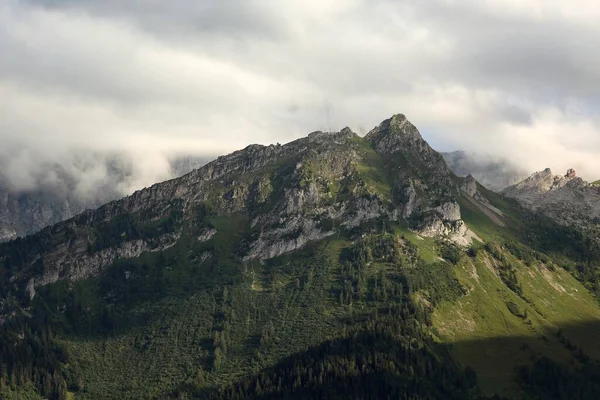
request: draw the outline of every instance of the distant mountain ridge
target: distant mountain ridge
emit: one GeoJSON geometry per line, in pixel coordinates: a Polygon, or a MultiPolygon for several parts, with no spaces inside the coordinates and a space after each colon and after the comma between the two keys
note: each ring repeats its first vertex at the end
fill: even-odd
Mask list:
{"type": "Polygon", "coordinates": [[[526,179],[512,186],[506,188],[500,193],[504,196],[515,199],[524,206],[532,210],[548,216],[563,224],[576,226],[582,229],[593,232],[600,232],[600,186],[588,183],[579,177],[573,169],[569,169],[564,175],[554,175],[549,167],[544,170],[537,172],[526,179]]]}

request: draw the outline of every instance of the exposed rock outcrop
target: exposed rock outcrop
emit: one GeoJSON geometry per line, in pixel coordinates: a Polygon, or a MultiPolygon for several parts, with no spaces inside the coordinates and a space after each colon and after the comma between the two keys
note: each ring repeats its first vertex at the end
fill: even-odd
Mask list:
{"type": "Polygon", "coordinates": [[[474,198],[477,194],[478,192],[477,181],[470,173],[463,181],[461,188],[462,191],[464,192],[469,196],[474,198]]]}
{"type": "Polygon", "coordinates": [[[547,199],[555,198],[557,200],[566,195],[574,189],[586,187],[587,183],[576,177],[574,170],[570,170],[564,175],[554,175],[549,167],[542,171],[535,173],[528,178],[502,191],[503,196],[514,198],[528,207],[535,210],[539,207],[543,206],[547,199]],[[569,185],[569,188],[563,191],[559,190],[569,185]]]}
{"type": "Polygon", "coordinates": [[[460,219],[452,221],[445,220],[437,214],[433,213],[426,217],[420,226],[416,231],[420,236],[427,237],[441,237],[451,241],[460,246],[469,246],[474,238],[480,240],[476,234],[471,231],[464,222],[460,219]]]}
{"type": "Polygon", "coordinates": [[[461,219],[460,206],[455,202],[449,202],[435,208],[435,210],[441,218],[442,220],[449,221],[457,221],[461,219]]]}
{"type": "Polygon", "coordinates": [[[548,216],[560,223],[573,225],[591,232],[595,235],[600,231],[600,187],[586,182],[577,176],[573,169],[569,169],[565,175],[553,175],[552,170],[548,168],[534,174],[521,182],[502,191],[502,195],[515,199],[525,207],[548,216]]]}
{"type": "Polygon", "coordinates": [[[217,230],[212,228],[208,228],[204,230],[203,230],[197,239],[200,242],[205,242],[211,239],[217,232],[217,230]]]}
{"type": "Polygon", "coordinates": [[[27,281],[26,291],[31,300],[35,295],[35,287],[53,283],[62,278],[73,280],[81,280],[98,274],[106,267],[110,265],[118,258],[135,258],[148,251],[153,252],[162,251],[174,245],[179,238],[178,234],[168,234],[151,241],[137,240],[125,242],[113,247],[89,254],[85,242],[69,243],[58,248],[44,257],[43,264],[52,266],[50,268],[46,268],[41,276],[34,276],[27,281]]]}

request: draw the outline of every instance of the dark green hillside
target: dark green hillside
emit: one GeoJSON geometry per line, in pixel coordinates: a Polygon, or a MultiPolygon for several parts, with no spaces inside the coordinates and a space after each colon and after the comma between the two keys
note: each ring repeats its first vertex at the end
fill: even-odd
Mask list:
{"type": "Polygon", "coordinates": [[[386,120],[363,139],[346,129],[334,134],[317,133],[283,146],[252,146],[218,160],[177,180],[162,183],[21,240],[0,245],[0,397],[11,399],[50,399],[335,398],[477,399],[498,395],[513,398],[564,398],[570,392],[581,398],[598,398],[599,333],[591,328],[600,320],[600,305],[597,298],[599,253],[593,242],[574,229],[558,226],[481,187],[471,188],[449,171],[440,155],[432,150],[403,115],[386,120]]]}
{"type": "MultiPolygon", "coordinates": [[[[53,285],[34,299],[34,308],[44,309],[47,329],[59,336],[55,344],[69,350],[67,358],[52,360],[49,367],[57,367],[69,380],[65,383],[82,398],[137,398],[143,393],[160,398],[166,394],[195,393],[227,392],[227,385],[270,367],[277,368],[282,359],[294,360],[295,354],[306,352],[311,359],[336,350],[345,375],[332,368],[325,381],[331,381],[331,392],[340,388],[332,381],[348,379],[346,374],[362,374],[361,361],[371,370],[363,383],[379,382],[379,373],[391,374],[386,380],[397,393],[413,393],[412,386],[424,398],[435,398],[444,393],[461,399],[470,390],[466,378],[445,351],[438,352],[427,329],[429,317],[422,305],[411,298],[411,293],[424,292],[432,303],[444,298],[458,298],[463,290],[452,277],[450,266],[442,263],[428,266],[415,262],[416,248],[408,242],[392,234],[379,234],[354,245],[342,238],[310,246],[299,254],[270,261],[264,265],[239,263],[237,269],[223,270],[227,265],[188,264],[176,247],[164,254],[115,264],[99,279],[79,282],[68,291],[64,285],[53,285]],[[366,361],[377,354],[370,350],[371,344],[381,349],[382,360],[366,361]],[[401,368],[389,364],[404,360],[401,368]],[[417,371],[430,371],[423,376],[417,371]]],[[[314,359],[315,368],[331,368],[314,359]]]]}

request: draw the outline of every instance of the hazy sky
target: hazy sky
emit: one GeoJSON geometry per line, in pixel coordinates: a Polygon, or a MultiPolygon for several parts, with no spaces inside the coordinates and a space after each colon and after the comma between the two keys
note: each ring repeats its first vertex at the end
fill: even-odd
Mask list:
{"type": "Polygon", "coordinates": [[[422,0],[407,1],[271,0],[168,0],[0,0],[0,166],[5,174],[18,180],[47,161],[62,160],[75,152],[109,152],[122,149],[140,164],[140,186],[165,177],[165,154],[176,152],[221,154],[255,143],[286,142],[315,130],[339,130],[346,125],[363,134],[393,113],[404,113],[420,130],[425,138],[438,150],[462,149],[506,157],[532,172],[551,166],[558,174],[573,166],[587,179],[600,179],[600,23],[600,6],[589,0],[422,0]]]}

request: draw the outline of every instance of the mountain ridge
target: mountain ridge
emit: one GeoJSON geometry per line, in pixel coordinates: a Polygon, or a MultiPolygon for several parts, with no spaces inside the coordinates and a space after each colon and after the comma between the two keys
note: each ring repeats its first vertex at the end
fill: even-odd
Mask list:
{"type": "MultiPolygon", "coordinates": [[[[270,258],[298,249],[310,241],[322,239],[336,232],[320,229],[318,220],[334,220],[347,229],[351,229],[363,221],[387,215],[391,220],[408,219],[417,214],[426,214],[420,225],[413,227],[425,236],[449,235],[462,244],[468,244],[470,233],[460,218],[460,206],[451,200],[452,191],[459,192],[452,175],[440,155],[425,142],[417,130],[401,113],[383,122],[362,139],[348,128],[337,133],[316,132],[285,145],[251,145],[216,160],[179,178],[156,184],[117,201],[113,201],[95,210],[89,210],[74,218],[44,230],[39,236],[52,235],[52,253],[41,252],[31,258],[43,262],[44,274],[28,278],[26,291],[32,299],[37,286],[55,282],[63,276],[79,279],[98,274],[116,258],[135,258],[146,251],[161,251],[175,244],[181,235],[182,224],[181,215],[191,215],[200,203],[210,205],[223,213],[249,212],[253,215],[252,228],[258,224],[262,227],[257,239],[249,243],[245,260],[270,258]],[[143,216],[146,223],[171,218],[171,226],[162,234],[151,233],[146,239],[137,233],[115,246],[98,245],[96,234],[80,227],[99,226],[121,215],[133,215],[152,208],[150,216],[143,216]],[[402,159],[392,161],[409,167],[393,178],[397,180],[393,192],[366,184],[370,171],[359,171],[361,143],[372,143],[375,151],[368,150],[365,156],[377,158],[381,155],[400,154],[402,159]],[[296,184],[292,187],[282,187],[281,196],[269,213],[259,215],[259,211],[273,193],[272,177],[264,168],[269,165],[274,166],[283,161],[296,184]],[[355,193],[360,194],[355,203],[336,202],[328,191],[336,179],[347,180],[355,193]],[[311,163],[325,166],[330,175],[314,177],[320,172],[312,169],[311,163]],[[237,181],[234,176],[260,174],[247,182],[237,181]],[[435,189],[423,184],[426,179],[435,180],[435,189]],[[328,197],[329,204],[320,204],[321,195],[328,197]],[[311,207],[309,219],[303,213],[307,207],[311,207]],[[305,186],[302,181],[307,177],[314,180],[305,186]],[[344,146],[345,151],[334,153],[338,146],[344,146]],[[282,215],[286,221],[280,228],[282,215]],[[313,154],[314,147],[322,149],[313,154]]],[[[203,227],[200,235],[210,227],[203,227]]]]}

